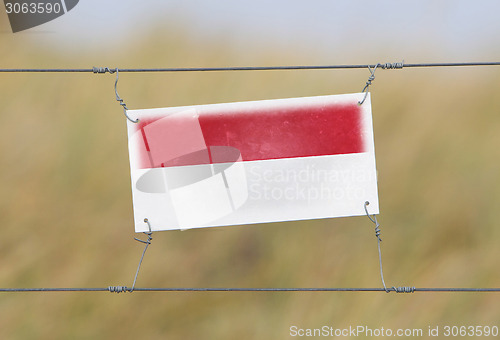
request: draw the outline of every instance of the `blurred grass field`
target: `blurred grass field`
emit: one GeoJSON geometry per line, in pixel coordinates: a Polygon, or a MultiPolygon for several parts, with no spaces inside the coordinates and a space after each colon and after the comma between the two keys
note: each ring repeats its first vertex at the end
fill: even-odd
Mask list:
{"type": "MultiPolygon", "coordinates": [[[[0,84],[0,226],[0,287],[101,287],[131,284],[144,245],[134,241],[125,118],[114,98],[114,75],[74,74],[2,74],[0,84]]],[[[379,187],[385,280],[389,286],[443,287],[500,287],[500,232],[497,221],[500,202],[499,159],[500,131],[499,68],[471,68],[378,70],[371,90],[379,187]]],[[[439,325],[500,325],[499,294],[449,293],[418,293],[406,295],[367,293],[137,293],[129,294],[91,293],[0,293],[0,338],[5,339],[272,339],[289,338],[289,326],[312,328],[326,325],[341,327],[364,325],[375,328],[424,328],[439,325]]],[[[380,287],[377,247],[372,223],[365,217],[346,218],[155,233],[139,275],[137,287],[380,287]]],[[[130,109],[360,92],[369,74],[367,70],[338,71],[299,71],[151,74],[121,74],[118,90],[130,109]]],[[[261,59],[250,62],[222,42],[202,46],[191,44],[188,38],[155,43],[154,36],[139,46],[123,46],[97,58],[90,53],[66,57],[32,41],[37,37],[24,36],[14,41],[12,35],[0,34],[0,45],[10,47],[0,49],[1,67],[118,67],[269,65],[300,64],[308,60],[305,52],[272,50],[262,53],[261,59]]]]}

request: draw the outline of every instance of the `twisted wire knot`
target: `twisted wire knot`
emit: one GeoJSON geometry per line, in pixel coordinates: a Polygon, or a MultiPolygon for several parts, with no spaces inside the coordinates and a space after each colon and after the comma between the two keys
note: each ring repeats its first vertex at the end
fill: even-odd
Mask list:
{"type": "Polygon", "coordinates": [[[123,99],[119,96],[117,89],[117,85],[119,78],[119,69],[117,68],[101,67],[93,67],[92,70],[94,74],[98,74],[97,73],[101,74],[108,73],[112,74],[116,73],[116,77],[115,84],[114,86],[116,99],[123,108],[124,114],[128,120],[134,123],[138,123],[139,119],[134,120],[129,117],[127,113],[128,108],[125,103],[123,99]]]}
{"type": "MultiPolygon", "coordinates": [[[[414,293],[414,292],[416,288],[414,286],[412,287],[392,287],[392,289],[394,292],[399,293],[414,293]]],[[[388,290],[385,292],[389,293],[391,290],[388,290]]]]}
{"type": "Polygon", "coordinates": [[[369,204],[369,202],[367,200],[364,205],[365,210],[366,214],[371,221],[375,224],[375,235],[380,243],[382,240],[380,236],[381,232],[380,225],[375,215],[374,214],[372,218],[368,212],[367,207],[369,204]]]}
{"type": "Polygon", "coordinates": [[[380,236],[381,232],[380,225],[377,220],[375,228],[375,236],[377,237],[378,241],[380,241],[381,243],[382,240],[380,236]]]}
{"type": "Polygon", "coordinates": [[[99,74],[109,73],[112,74],[116,72],[116,69],[111,69],[108,67],[93,67],[92,71],[93,71],[94,74],[100,73],[99,74]]]}
{"type": "Polygon", "coordinates": [[[371,74],[370,75],[362,91],[363,94],[364,92],[364,96],[362,100],[360,101],[358,101],[358,105],[362,105],[365,101],[367,97],[368,93],[368,89],[372,82],[375,78],[375,72],[377,68],[380,64],[376,64],[373,69],[369,66],[368,67],[369,70],[371,74]]]}
{"type": "Polygon", "coordinates": [[[109,292],[114,293],[119,293],[131,291],[125,286],[109,286],[108,289],[109,292]]]}
{"type": "Polygon", "coordinates": [[[388,63],[377,63],[372,69],[370,65],[368,65],[368,68],[371,74],[366,82],[364,87],[362,91],[363,94],[364,92],[364,96],[362,100],[358,102],[359,106],[363,104],[367,97],[369,87],[372,85],[372,82],[375,78],[375,72],[377,68],[388,69],[402,69],[404,66],[404,59],[402,62],[388,63]]]}
{"type": "Polygon", "coordinates": [[[400,62],[390,63],[379,64],[379,68],[380,67],[383,69],[402,69],[404,66],[404,61],[400,62]]]}
{"type": "Polygon", "coordinates": [[[381,232],[380,228],[380,224],[378,222],[375,214],[371,216],[368,211],[367,207],[370,203],[369,201],[365,201],[364,206],[365,211],[367,216],[371,222],[375,224],[375,236],[377,237],[378,251],[379,259],[380,275],[383,286],[386,293],[394,292],[399,293],[412,293],[415,291],[415,287],[395,287],[387,288],[384,278],[382,264],[382,257],[380,244],[382,240],[380,237],[381,232]]]}
{"type": "Polygon", "coordinates": [[[151,225],[148,218],[145,218],[144,221],[148,226],[149,232],[142,232],[147,236],[147,240],[142,240],[137,238],[133,238],[137,241],[148,245],[151,244],[152,239],[152,234],[151,225]]]}
{"type": "Polygon", "coordinates": [[[370,85],[372,85],[372,82],[375,78],[375,73],[374,75],[375,68],[373,71],[366,82],[365,86],[362,91],[363,92],[365,92],[370,85]]]}

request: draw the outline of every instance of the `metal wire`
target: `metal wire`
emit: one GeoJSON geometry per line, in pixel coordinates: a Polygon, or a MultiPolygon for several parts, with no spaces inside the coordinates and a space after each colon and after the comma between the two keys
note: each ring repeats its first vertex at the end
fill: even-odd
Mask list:
{"type": "Polygon", "coordinates": [[[129,291],[132,292],[134,291],[137,279],[141,265],[148,247],[151,243],[152,239],[152,232],[151,225],[148,219],[146,218],[145,217],[144,221],[148,226],[149,232],[144,232],[144,234],[148,237],[146,241],[137,238],[133,238],[136,240],[140,242],[145,244],[145,248],[144,249],[139,263],[137,268],[132,287],[129,291]]]}
{"type": "Polygon", "coordinates": [[[416,288],[414,286],[408,287],[403,286],[399,287],[392,286],[391,288],[387,288],[385,282],[383,273],[382,258],[381,249],[381,245],[382,240],[380,236],[381,232],[380,228],[380,224],[378,222],[375,213],[371,217],[368,211],[367,207],[370,203],[369,201],[365,201],[364,206],[365,211],[367,216],[375,225],[375,235],[377,239],[378,249],[379,263],[381,282],[382,280],[383,288],[386,293],[394,292],[399,293],[411,293],[415,292],[416,288]]]}
{"type": "Polygon", "coordinates": [[[0,293],[29,292],[109,292],[113,293],[132,292],[224,292],[383,292],[387,293],[391,292],[402,293],[429,292],[495,292],[500,293],[500,288],[427,288],[405,287],[395,287],[387,288],[385,284],[383,276],[380,243],[381,242],[379,225],[374,214],[372,219],[367,210],[367,206],[370,202],[365,202],[365,211],[372,222],[376,224],[375,230],[375,234],[378,240],[379,250],[380,270],[383,288],[284,288],[236,288],[232,287],[222,288],[201,288],[189,287],[183,288],[175,287],[153,288],[139,288],[135,287],[138,274],[146,251],[152,239],[151,225],[147,219],[143,221],[148,224],[149,232],[143,232],[149,237],[146,241],[135,238],[138,241],[146,244],[140,260],[133,283],[132,288],[125,286],[109,286],[106,288],[0,288],[0,293]]]}
{"type": "MultiPolygon", "coordinates": [[[[135,288],[134,292],[220,292],[386,292],[384,288],[177,288],[173,287],[171,288],[135,288]]],[[[0,288],[0,293],[29,292],[118,292],[110,289],[111,287],[105,288],[0,288]]],[[[420,292],[424,293],[435,292],[441,292],[484,293],[491,292],[500,293],[500,288],[414,288],[412,292],[420,292]]]]}
{"type": "MultiPolygon", "coordinates": [[[[366,214],[371,221],[375,224],[375,235],[377,238],[378,249],[379,261],[380,275],[384,290],[388,293],[390,292],[390,291],[386,286],[383,273],[382,261],[381,248],[380,244],[382,241],[380,234],[381,234],[380,225],[377,220],[375,215],[374,214],[372,218],[367,210],[367,206],[370,204],[368,200],[364,203],[364,207],[366,214]]],[[[397,292],[396,288],[394,287],[393,287],[396,292],[397,292]]]]}
{"type": "Polygon", "coordinates": [[[149,232],[142,232],[147,236],[147,240],[142,240],[137,238],[133,238],[137,241],[145,244],[145,246],[141,257],[138,265],[136,271],[132,286],[133,287],[129,288],[126,286],[110,286],[106,289],[110,292],[115,293],[129,292],[132,293],[135,289],[135,287],[140,269],[146,252],[152,240],[152,232],[151,225],[148,219],[146,218],[145,217],[144,221],[148,226],[149,232]]]}
{"type": "MultiPolygon", "coordinates": [[[[368,67],[369,70],[371,74],[366,83],[362,91],[363,94],[364,92],[364,96],[362,100],[357,103],[360,105],[362,105],[365,101],[367,97],[368,93],[369,86],[373,83],[372,82],[375,78],[375,72],[377,68],[380,65],[376,64],[374,68],[368,67]]],[[[365,211],[366,209],[366,203],[365,205],[365,211]]],[[[392,66],[392,64],[388,64],[391,66],[392,66]]],[[[389,67],[386,67],[386,68],[390,68],[389,67]]],[[[391,68],[393,68],[394,67],[390,67],[391,68]]],[[[368,213],[367,214],[369,217],[368,213]]]]}
{"type": "Polygon", "coordinates": [[[108,68],[104,68],[104,71],[105,72],[101,72],[99,71],[103,70],[102,68],[99,68],[97,72],[96,72],[97,68],[94,67],[94,73],[100,73],[105,73],[106,71],[112,74],[116,72],[116,77],[114,85],[115,94],[116,102],[117,100],[122,107],[123,107],[123,111],[126,118],[133,123],[138,123],[139,119],[134,120],[129,117],[127,113],[128,108],[127,107],[125,102],[124,104],[124,100],[119,96],[117,89],[117,86],[119,78],[119,70],[117,67],[115,70],[111,70],[108,68]]]}
{"type": "MultiPolygon", "coordinates": [[[[384,288],[136,288],[135,284],[144,255],[151,240],[151,233],[145,233],[149,236],[147,241],[138,240],[146,244],[134,280],[132,288],[124,286],[110,286],[106,288],[0,288],[0,292],[110,292],[115,293],[139,291],[146,292],[387,292],[405,293],[424,292],[500,292],[500,288],[432,288],[398,287],[386,288],[383,276],[380,245],[380,230],[374,214],[373,220],[369,215],[365,205],[366,212],[371,221],[376,224],[376,234],[378,241],[381,277],[384,288]]],[[[314,70],[337,69],[373,69],[372,76],[377,67],[384,69],[418,68],[427,67],[456,67],[479,66],[500,66],[500,62],[468,62],[446,63],[419,63],[407,64],[402,62],[397,63],[356,64],[350,65],[314,65],[290,66],[210,67],[170,68],[114,68],[102,67],[65,69],[57,68],[46,69],[24,68],[0,69],[0,73],[95,73],[99,74],[108,73],[128,72],[204,72],[227,71],[256,71],[279,70],[314,70]]],[[[367,90],[373,79],[369,79],[363,91],[367,90]]],[[[120,100],[116,88],[115,80],[115,90],[118,102],[120,100]]],[[[126,106],[120,103],[126,111],[126,106]]]]}
{"type": "Polygon", "coordinates": [[[282,66],[259,66],[227,67],[192,67],[170,68],[108,68],[104,67],[84,68],[69,68],[65,69],[57,68],[48,69],[24,68],[0,69],[0,72],[47,73],[53,72],[62,73],[68,72],[79,73],[104,73],[117,70],[120,72],[200,72],[223,71],[255,71],[278,70],[313,70],[336,69],[359,69],[374,68],[378,65],[382,69],[418,68],[425,67],[452,67],[475,66],[500,66],[500,61],[496,62],[471,62],[427,63],[383,63],[367,64],[323,65],[282,66]]]}

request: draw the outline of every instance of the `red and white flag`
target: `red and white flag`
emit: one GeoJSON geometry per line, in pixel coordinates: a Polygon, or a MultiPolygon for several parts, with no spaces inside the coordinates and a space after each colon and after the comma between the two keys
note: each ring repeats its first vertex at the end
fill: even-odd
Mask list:
{"type": "Polygon", "coordinates": [[[357,104],[365,94],[352,94],[192,106],[127,111],[131,119],[139,119],[138,123],[127,122],[128,130],[134,214],[136,232],[149,231],[144,219],[148,219],[153,231],[336,217],[364,215],[364,202],[370,201],[370,213],[379,213],[370,94],[362,105],[357,104]]]}

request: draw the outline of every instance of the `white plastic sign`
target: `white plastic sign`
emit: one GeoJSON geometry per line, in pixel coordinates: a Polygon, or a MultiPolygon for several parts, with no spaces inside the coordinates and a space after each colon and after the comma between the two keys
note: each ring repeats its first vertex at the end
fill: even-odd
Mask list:
{"type": "Polygon", "coordinates": [[[370,213],[379,213],[370,95],[361,106],[357,103],[365,96],[361,94],[353,94],[299,98],[127,111],[131,119],[139,119],[138,123],[128,122],[128,132],[135,227],[136,232],[149,231],[145,218],[150,222],[153,231],[323,218],[364,215],[364,201],[370,201],[370,213]]]}

